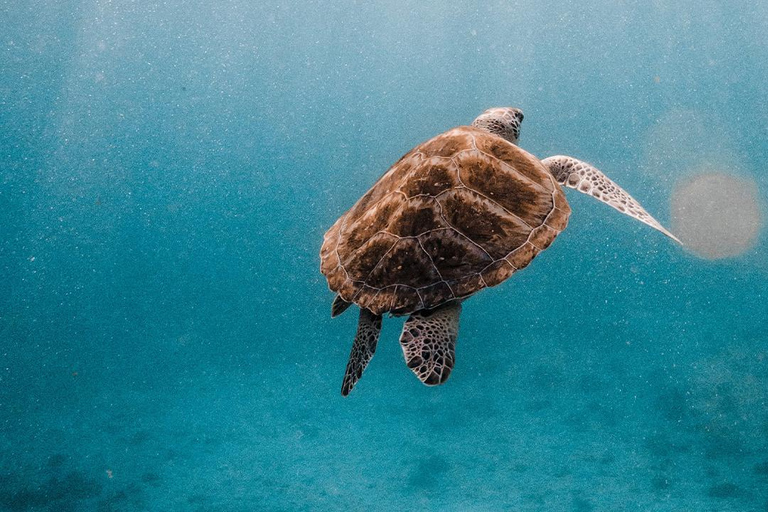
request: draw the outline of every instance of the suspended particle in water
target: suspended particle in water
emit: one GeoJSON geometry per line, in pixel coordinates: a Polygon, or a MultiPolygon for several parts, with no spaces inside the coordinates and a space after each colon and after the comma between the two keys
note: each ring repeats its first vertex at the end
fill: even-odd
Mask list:
{"type": "Polygon", "coordinates": [[[709,259],[717,259],[738,256],[753,246],[761,229],[762,219],[756,184],[750,179],[741,178],[719,172],[703,172],[692,177],[676,187],[671,199],[672,221],[673,231],[683,242],[686,247],[701,257],[709,259]]]}

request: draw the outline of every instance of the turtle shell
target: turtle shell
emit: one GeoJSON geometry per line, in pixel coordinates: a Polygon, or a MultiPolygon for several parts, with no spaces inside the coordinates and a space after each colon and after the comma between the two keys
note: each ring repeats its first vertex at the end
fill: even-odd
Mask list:
{"type": "Polygon", "coordinates": [[[537,158],[500,137],[473,127],[461,126],[437,136],[411,150],[389,169],[366,194],[327,231],[321,251],[321,271],[327,277],[329,288],[346,300],[376,313],[408,314],[421,309],[429,309],[451,300],[464,298],[484,288],[497,285],[525,266],[566,227],[570,208],[562,191],[551,174],[537,158]]]}

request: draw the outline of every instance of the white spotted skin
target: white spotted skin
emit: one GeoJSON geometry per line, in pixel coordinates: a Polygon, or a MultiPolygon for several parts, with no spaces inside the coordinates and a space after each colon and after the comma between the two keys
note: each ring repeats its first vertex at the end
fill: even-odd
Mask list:
{"type": "Polygon", "coordinates": [[[412,314],[406,322],[400,340],[401,345],[407,365],[424,384],[431,386],[442,384],[446,381],[455,364],[455,346],[458,335],[459,321],[461,306],[459,302],[453,302],[431,311],[422,311],[412,314]]]}
{"type": "Polygon", "coordinates": [[[559,155],[546,158],[541,161],[551,172],[559,184],[572,188],[591,196],[609,205],[615,209],[652,227],[681,244],[680,240],[665,228],[655,219],[629,194],[592,165],[568,156],[559,155]]]}
{"type": "Polygon", "coordinates": [[[521,109],[510,107],[496,107],[485,111],[473,121],[472,126],[486,131],[499,136],[511,143],[516,145],[520,135],[520,128],[524,117],[521,109]]]}

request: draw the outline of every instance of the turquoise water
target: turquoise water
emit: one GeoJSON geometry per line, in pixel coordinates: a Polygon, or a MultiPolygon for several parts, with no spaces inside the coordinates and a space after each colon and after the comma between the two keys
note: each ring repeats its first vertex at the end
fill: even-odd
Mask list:
{"type": "MultiPolygon", "coordinates": [[[[343,400],[339,391],[356,324],[356,311],[330,320],[331,295],[318,269],[322,233],[405,151],[452,126],[466,124],[488,107],[513,105],[526,111],[520,145],[540,157],[564,153],[593,162],[633,194],[663,223],[676,227],[670,200],[685,180],[705,170],[737,176],[754,188],[764,227],[768,200],[768,103],[764,87],[768,69],[768,3],[755,1],[611,2],[316,2],[40,0],[0,3],[0,510],[65,511],[527,510],[768,511],[768,245],[764,228],[737,256],[710,260],[570,189],[567,194],[574,212],[567,230],[530,267],[464,303],[455,370],[444,387],[424,388],[405,366],[397,340],[403,319],[386,319],[377,354],[352,394],[343,400]]],[[[740,214],[723,220],[735,232],[740,214]]]]}

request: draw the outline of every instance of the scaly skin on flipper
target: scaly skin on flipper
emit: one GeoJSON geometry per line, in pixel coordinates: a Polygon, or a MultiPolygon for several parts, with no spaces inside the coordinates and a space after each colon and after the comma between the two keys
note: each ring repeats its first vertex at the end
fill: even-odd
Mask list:
{"type": "Polygon", "coordinates": [[[592,196],[617,210],[654,228],[681,244],[683,243],[655,219],[630,195],[596,168],[591,165],[568,156],[559,155],[543,159],[542,163],[548,167],[559,184],[575,189],[581,192],[592,196]]]}
{"type": "Polygon", "coordinates": [[[453,369],[455,361],[455,346],[458,335],[459,321],[461,306],[459,302],[453,302],[430,311],[422,311],[412,314],[405,323],[400,341],[407,365],[422,382],[429,386],[439,385],[445,382],[453,369]]]}
{"type": "Polygon", "coordinates": [[[363,372],[375,353],[376,348],[381,328],[382,319],[381,315],[375,315],[368,310],[360,308],[360,312],[357,332],[350,355],[342,385],[342,395],[346,397],[361,377],[363,372]]]}

